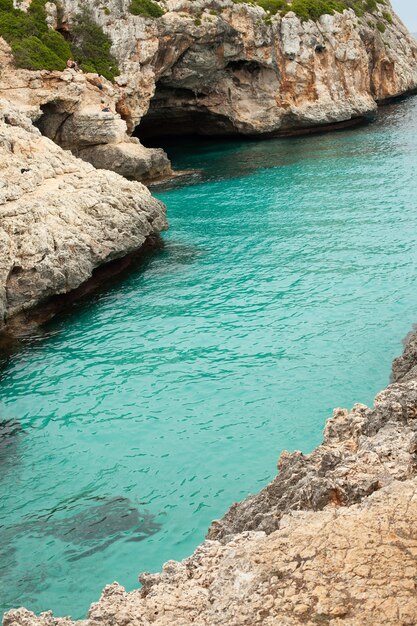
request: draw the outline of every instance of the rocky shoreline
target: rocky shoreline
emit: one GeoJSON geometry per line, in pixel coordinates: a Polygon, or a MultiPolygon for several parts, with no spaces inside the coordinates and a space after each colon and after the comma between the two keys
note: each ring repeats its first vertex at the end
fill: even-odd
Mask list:
{"type": "MultiPolygon", "coordinates": [[[[99,4],[91,6],[95,20],[110,37],[122,72],[115,83],[74,69],[59,71],[16,70],[10,47],[0,39],[0,332],[11,319],[59,294],[71,293],[89,280],[96,268],[136,252],[167,228],[165,208],[139,181],[160,180],[172,175],[171,164],[162,149],[144,147],[140,141],[165,135],[188,134],[272,136],[335,128],[374,116],[379,103],[417,90],[417,43],[394,14],[385,15],[389,2],[360,18],[351,10],[303,22],[294,14],[269,16],[262,7],[225,0],[165,0],[165,14],[156,20],[129,14],[127,1],[109,0],[104,12],[99,4]]],[[[417,511],[417,333],[410,334],[403,355],[393,363],[393,383],[376,396],[374,407],[355,405],[351,411],[337,409],[325,428],[323,444],[310,454],[282,452],[277,477],[258,494],[232,506],[223,518],[212,523],[207,540],[183,563],[167,562],[161,574],[141,574],[142,588],[128,593],[116,583],[108,586],[82,623],[16,608],[5,615],[3,626],[92,626],[245,625],[284,626],[328,624],[336,626],[413,625],[417,624],[417,535],[414,527],[417,511]]],[[[81,8],[79,0],[64,0],[60,17],[49,2],[49,20],[54,28],[71,29],[71,16],[81,8]]]]}
{"type": "MultiPolygon", "coordinates": [[[[171,163],[161,148],[147,148],[141,142],[157,145],[163,136],[198,134],[214,136],[285,136],[341,127],[374,117],[378,105],[398,96],[413,93],[417,88],[417,43],[392,10],[388,0],[360,16],[351,9],[332,15],[324,14],[316,21],[303,21],[293,13],[271,15],[260,6],[224,0],[164,0],[161,4],[162,16],[155,19],[130,14],[128,0],[107,0],[105,10],[99,3],[88,6],[95,21],[111,39],[113,53],[119,64],[120,74],[113,83],[100,76],[70,69],[55,71],[17,69],[9,45],[0,39],[0,97],[11,102],[35,124],[47,138],[100,169],[110,169],[132,180],[148,181],[164,179],[172,175],[171,163]]],[[[54,3],[46,3],[49,25],[64,33],[71,33],[73,16],[82,9],[83,3],[76,0],[64,0],[57,11],[54,3]]]]}
{"type": "Polygon", "coordinates": [[[417,622],[417,536],[414,523],[417,513],[417,330],[409,335],[403,354],[393,363],[393,383],[376,396],[374,406],[355,405],[351,411],[337,408],[325,427],[323,443],[308,456],[298,452],[280,454],[278,476],[260,493],[232,506],[223,518],[213,523],[206,540],[191,557],[180,563],[169,560],[160,574],[141,574],[141,589],[127,593],[117,582],[106,587],[100,600],[91,606],[87,620],[73,623],[70,618],[56,618],[49,612],[37,616],[23,608],[10,611],[4,616],[3,626],[93,626],[110,625],[165,626],[276,625],[291,626],[319,624],[361,626],[380,624],[412,626],[417,622]]]}
{"type": "MultiPolygon", "coordinates": [[[[114,82],[70,67],[63,71],[17,69],[10,45],[0,38],[0,118],[2,141],[0,236],[4,252],[0,261],[0,331],[11,317],[45,302],[49,297],[74,290],[89,279],[96,267],[140,249],[146,240],[168,227],[163,208],[138,181],[160,183],[183,174],[174,172],[163,149],[143,147],[140,139],[158,141],[161,135],[199,134],[271,137],[296,135],[346,127],[374,117],[379,103],[417,90],[417,43],[391,9],[388,0],[360,17],[351,9],[305,22],[293,13],[271,15],[260,6],[224,0],[164,0],[157,19],[130,14],[128,1],[108,0],[105,11],[97,4],[89,6],[91,17],[109,38],[121,72],[114,82]]],[[[70,34],[73,17],[83,8],[79,0],[64,0],[59,11],[52,1],[45,4],[49,29],[70,34]]]]}
{"type": "Polygon", "coordinates": [[[113,172],[96,170],[90,165],[78,159],[45,137],[31,124],[29,119],[16,110],[6,101],[0,101],[0,151],[1,163],[0,212],[0,239],[2,253],[0,259],[0,330],[4,329],[8,319],[45,301],[52,296],[72,291],[89,279],[97,267],[139,250],[148,240],[167,228],[164,205],[152,197],[148,189],[138,182],[130,182],[113,172]]]}

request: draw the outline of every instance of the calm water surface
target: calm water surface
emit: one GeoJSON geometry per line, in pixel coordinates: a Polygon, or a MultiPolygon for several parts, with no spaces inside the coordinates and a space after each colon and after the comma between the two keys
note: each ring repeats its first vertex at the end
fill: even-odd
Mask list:
{"type": "Polygon", "coordinates": [[[140,267],[47,326],[42,336],[28,340],[3,369],[0,382],[0,417],[17,420],[0,451],[0,609],[23,605],[35,611],[51,608],[57,613],[81,617],[106,583],[116,580],[132,589],[141,570],[157,571],[168,558],[182,559],[200,543],[211,520],[221,515],[232,502],[258,489],[274,475],[278,453],[283,448],[309,451],[320,441],[323,424],[334,406],[349,406],[356,401],[370,403],[375,393],[388,382],[391,359],[401,351],[401,340],[417,320],[417,102],[417,98],[386,108],[375,124],[358,129],[308,138],[243,143],[189,144],[171,152],[176,166],[203,169],[203,178],[193,184],[158,193],[168,206],[171,229],[165,237],[166,247],[140,267]]]}

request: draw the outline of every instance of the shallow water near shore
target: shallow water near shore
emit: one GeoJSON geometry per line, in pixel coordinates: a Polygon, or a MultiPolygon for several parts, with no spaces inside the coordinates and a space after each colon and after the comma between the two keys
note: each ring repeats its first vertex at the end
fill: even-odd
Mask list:
{"type": "Polygon", "coordinates": [[[211,520],[222,515],[231,503],[260,488],[275,475],[278,455],[282,449],[309,451],[320,442],[323,426],[333,407],[372,402],[373,396],[388,383],[392,358],[401,352],[401,341],[417,320],[417,98],[382,108],[378,121],[362,128],[304,138],[250,142],[197,142],[180,140],[181,147],[168,147],[176,168],[202,170],[200,180],[157,193],[167,205],[170,227],[165,246],[140,266],[45,326],[41,334],[24,341],[20,350],[10,357],[0,373],[0,610],[23,605],[37,612],[51,608],[56,614],[83,617],[106,583],[116,580],[130,589],[136,586],[139,571],[158,571],[165,560],[184,558],[201,542],[211,520]]]}

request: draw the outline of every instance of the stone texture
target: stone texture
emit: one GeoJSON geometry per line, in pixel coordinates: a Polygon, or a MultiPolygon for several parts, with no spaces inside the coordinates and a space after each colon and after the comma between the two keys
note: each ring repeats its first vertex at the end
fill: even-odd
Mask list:
{"type": "Polygon", "coordinates": [[[12,110],[8,102],[0,100],[0,329],[11,315],[34,306],[52,295],[65,293],[77,287],[91,276],[94,269],[107,262],[140,249],[147,239],[167,227],[164,208],[141,183],[131,182],[110,171],[97,171],[90,165],[73,156],[42,135],[21,112],[12,110]]]}
{"type": "MultiPolygon", "coordinates": [[[[374,13],[358,18],[352,10],[332,16],[324,14],[318,22],[302,22],[292,13],[270,17],[262,8],[247,4],[236,4],[229,0],[167,0],[163,4],[167,11],[161,19],[152,20],[130,15],[127,9],[129,1],[109,0],[110,15],[106,15],[99,6],[93,8],[95,17],[112,37],[114,54],[119,58],[122,75],[118,81],[121,96],[117,107],[131,130],[139,124],[138,132],[168,132],[179,134],[189,131],[211,134],[228,133],[265,134],[338,123],[375,114],[377,102],[417,88],[417,44],[394,13],[392,25],[383,16],[383,11],[393,11],[387,2],[374,13]],[[375,27],[380,20],[386,29],[383,34],[375,27]]],[[[68,24],[79,0],[65,0],[68,24]]]]}
{"type": "Polygon", "coordinates": [[[128,136],[126,123],[116,110],[119,95],[117,87],[104,78],[68,69],[63,72],[16,70],[8,47],[0,37],[0,97],[12,103],[14,109],[20,110],[34,122],[44,135],[65,149],[89,162],[99,169],[109,169],[132,180],[157,179],[170,176],[172,172],[169,160],[163,150],[144,148],[137,139],[128,136]]]}
{"type": "MultiPolygon", "coordinates": [[[[99,76],[67,70],[63,72],[30,72],[14,68],[10,50],[6,44],[0,44],[0,95],[26,111],[48,137],[99,168],[109,168],[129,178],[144,180],[160,179],[172,175],[169,159],[162,151],[131,143],[128,136],[134,132],[143,140],[165,134],[182,135],[186,133],[267,135],[286,134],[353,122],[374,116],[379,102],[417,89],[417,43],[393,12],[388,1],[359,19],[351,9],[342,14],[324,15],[317,21],[302,22],[294,13],[270,17],[261,7],[224,0],[165,0],[161,4],[167,12],[156,20],[129,14],[129,0],[108,0],[106,4],[89,2],[94,18],[113,39],[112,51],[118,59],[121,73],[113,85],[99,76]],[[382,14],[388,10],[394,16],[391,24],[382,14]],[[382,34],[376,26],[382,22],[386,30],[382,34]]],[[[71,30],[71,18],[85,2],[81,0],[64,0],[62,29],[71,30]]],[[[50,27],[56,25],[57,16],[53,3],[48,3],[50,27]]]]}
{"type": "MultiPolygon", "coordinates": [[[[99,172],[61,148],[65,148],[100,167],[115,169],[130,178],[160,177],[169,173],[169,165],[162,151],[149,151],[128,136],[139,123],[139,133],[168,132],[270,134],[342,122],[373,115],[379,101],[417,89],[417,44],[396,17],[383,34],[367,23],[382,19],[381,14],[359,20],[351,11],[302,24],[293,14],[269,19],[260,7],[234,4],[229,0],[166,0],[167,14],[155,21],[129,15],[128,0],[108,0],[108,16],[98,4],[93,6],[96,18],[112,36],[122,72],[115,85],[93,75],[72,72],[31,72],[14,70],[7,45],[0,47],[0,96],[7,99],[0,106],[0,325],[11,315],[82,284],[100,264],[138,249],[147,238],[167,227],[162,205],[141,185],[104,170],[99,172]],[[45,138],[30,122],[37,123],[45,138]]],[[[409,337],[403,356],[393,363],[393,384],[378,395],[372,408],[357,404],[351,411],[338,408],[326,426],[323,444],[309,455],[283,452],[277,477],[260,493],[232,506],[223,519],[213,522],[207,540],[184,563],[168,562],[160,574],[140,576],[143,587],[129,593],[115,583],[107,587],[81,626],[187,626],[331,624],[335,626],[416,625],[417,535],[415,530],[417,475],[417,332],[409,337]]],[[[71,620],[46,613],[38,617],[22,608],[6,614],[3,626],[72,626],[71,620]]],[[[64,0],[67,24],[78,7],[76,0],[64,0]]]]}
{"type": "MultiPolygon", "coordinates": [[[[143,588],[128,593],[116,583],[106,587],[99,602],[91,607],[88,620],[77,624],[85,626],[151,626],[257,626],[289,626],[326,624],[334,626],[374,626],[382,623],[394,626],[414,626],[417,622],[416,576],[417,572],[417,534],[415,523],[417,512],[417,479],[402,483],[394,482],[359,505],[348,508],[330,508],[321,512],[292,512],[283,517],[281,529],[268,536],[261,532],[240,534],[225,546],[210,540],[201,545],[192,557],[181,563],[167,562],[161,574],[142,576],[143,588]]],[[[4,618],[3,626],[72,626],[69,619],[56,619],[49,612],[38,617],[24,609],[10,611],[4,618]]]]}
{"type": "Polygon", "coordinates": [[[252,530],[262,530],[269,533],[280,527],[282,517],[288,510],[320,510],[327,506],[348,506],[359,501],[394,480],[406,480],[417,473],[417,379],[411,376],[407,382],[392,385],[375,397],[375,405],[371,409],[363,405],[355,405],[351,411],[336,408],[333,418],[328,421],[324,433],[324,443],[308,456],[299,452],[282,454],[278,465],[279,473],[275,479],[258,494],[232,506],[223,518],[213,523],[208,534],[208,538],[226,541],[236,533],[252,530]]]}
{"type": "Polygon", "coordinates": [[[161,149],[150,149],[143,147],[137,139],[132,137],[129,142],[126,141],[122,143],[91,146],[79,149],[77,153],[81,158],[91,163],[97,167],[114,171],[122,175],[131,180],[139,180],[144,182],[164,179],[171,174],[171,169],[167,165],[167,158],[165,152],[161,149]]]}

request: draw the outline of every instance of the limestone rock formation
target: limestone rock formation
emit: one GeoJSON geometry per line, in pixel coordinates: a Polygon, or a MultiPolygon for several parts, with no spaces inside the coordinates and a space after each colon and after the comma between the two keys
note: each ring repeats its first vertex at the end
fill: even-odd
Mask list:
{"type": "MultiPolygon", "coordinates": [[[[114,84],[98,76],[69,70],[58,72],[15,70],[10,48],[0,41],[0,95],[27,111],[45,135],[97,167],[111,169],[129,178],[147,180],[166,178],[172,173],[169,161],[163,150],[145,147],[128,137],[133,134],[158,146],[159,136],[192,133],[208,135],[265,135],[288,134],[364,120],[376,115],[377,104],[399,95],[417,90],[417,43],[393,12],[388,0],[378,4],[374,11],[358,17],[352,9],[332,15],[322,15],[318,21],[303,21],[292,12],[272,16],[255,4],[236,3],[230,0],[162,0],[165,15],[156,19],[133,15],[129,12],[130,0],[109,0],[87,4],[94,18],[112,39],[112,51],[118,60],[120,73],[114,84]]],[[[86,3],[81,0],[62,0],[59,21],[55,3],[47,3],[49,25],[70,33],[73,18],[86,3]]]]}
{"type": "MultiPolygon", "coordinates": [[[[208,538],[226,541],[235,534],[246,531],[261,530],[270,533],[280,527],[283,515],[290,510],[320,510],[328,506],[349,506],[396,480],[406,480],[417,475],[417,379],[416,356],[414,339],[413,345],[409,343],[401,360],[403,364],[401,382],[393,384],[376,396],[373,408],[358,404],[350,412],[336,408],[333,418],[328,421],[324,433],[324,442],[310,455],[283,453],[278,463],[279,473],[275,479],[258,494],[232,506],[222,519],[213,522],[208,534],[208,538]]],[[[394,371],[399,371],[399,359],[394,362],[394,371]]]]}
{"type": "Polygon", "coordinates": [[[112,170],[132,180],[159,179],[171,175],[171,167],[165,152],[159,149],[145,149],[137,139],[128,136],[125,122],[115,110],[119,95],[116,87],[104,78],[68,69],[63,72],[16,70],[9,48],[0,38],[0,98],[11,102],[14,109],[18,109],[31,118],[44,135],[65,149],[93,164],[96,168],[112,170]]]}
{"type": "MultiPolygon", "coordinates": [[[[321,17],[318,21],[302,21],[293,13],[270,16],[259,6],[223,0],[167,0],[161,4],[166,10],[164,17],[154,20],[131,15],[128,10],[129,1],[109,0],[106,13],[99,5],[93,8],[95,18],[111,36],[122,74],[117,81],[120,91],[118,107],[131,132],[136,127],[140,137],[168,133],[180,135],[187,131],[208,134],[272,134],[301,128],[328,125],[370,116],[375,113],[377,102],[417,89],[417,43],[393,12],[388,2],[379,5],[375,11],[359,17],[351,10],[321,17]]],[[[71,24],[71,15],[78,10],[79,0],[65,0],[66,20],[71,24]]]]}
{"type": "Polygon", "coordinates": [[[191,557],[180,563],[169,560],[160,574],[141,574],[142,587],[129,593],[116,583],[106,587],[99,602],[92,605],[86,622],[74,622],[45,613],[38,617],[25,609],[12,610],[4,617],[4,626],[188,626],[293,626],[325,624],[332,626],[372,626],[383,623],[389,626],[414,626],[417,622],[417,532],[415,526],[417,511],[417,393],[415,334],[401,359],[403,382],[393,384],[376,396],[374,409],[357,404],[351,412],[337,410],[326,426],[324,443],[310,455],[283,453],[277,478],[261,493],[232,508],[222,521],[213,526],[209,537],[191,557]]]}
{"type": "Polygon", "coordinates": [[[140,249],[147,239],[166,229],[165,207],[150,195],[149,191],[140,183],[130,182],[113,172],[96,170],[90,165],[73,156],[42,135],[21,112],[13,110],[9,102],[0,100],[0,330],[8,318],[14,314],[34,306],[52,295],[65,293],[77,287],[91,276],[94,269],[107,262],[140,249]]]}

